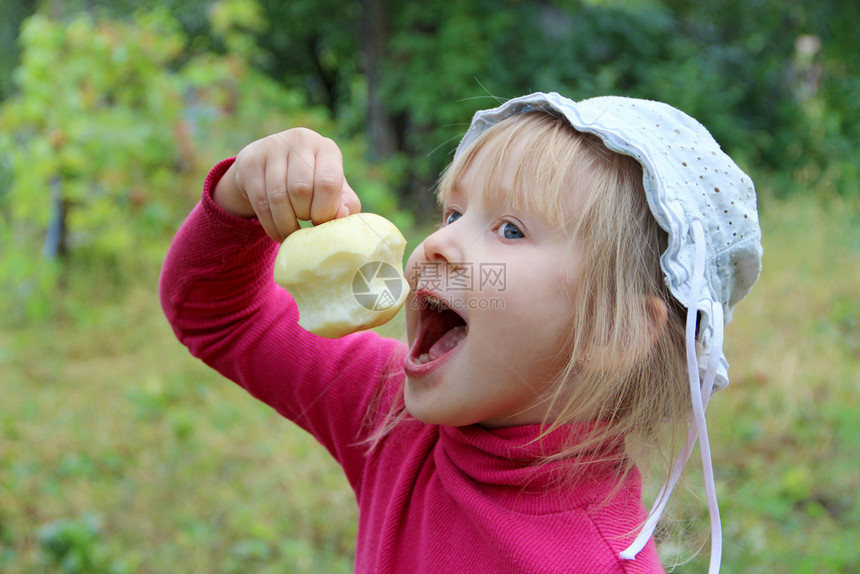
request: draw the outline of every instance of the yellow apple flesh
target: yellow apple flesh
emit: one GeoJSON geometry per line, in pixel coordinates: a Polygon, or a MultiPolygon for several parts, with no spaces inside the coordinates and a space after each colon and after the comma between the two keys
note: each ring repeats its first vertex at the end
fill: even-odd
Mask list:
{"type": "Polygon", "coordinates": [[[274,280],[291,294],[296,303],[300,314],[299,325],[310,332],[326,338],[338,338],[354,332],[383,324],[390,320],[402,306],[408,293],[409,287],[403,275],[402,262],[406,240],[394,224],[381,216],[370,213],[359,213],[293,232],[281,245],[274,266],[274,280]]]}

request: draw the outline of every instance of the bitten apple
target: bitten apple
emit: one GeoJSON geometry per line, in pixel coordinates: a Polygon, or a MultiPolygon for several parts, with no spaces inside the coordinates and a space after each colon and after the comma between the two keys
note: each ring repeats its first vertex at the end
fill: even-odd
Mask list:
{"type": "Polygon", "coordinates": [[[403,275],[402,262],[406,241],[395,225],[383,217],[372,213],[359,213],[293,232],[281,245],[274,266],[274,280],[291,294],[296,303],[300,314],[299,325],[310,332],[326,338],[335,338],[383,324],[391,319],[402,306],[408,294],[409,287],[403,275]]]}

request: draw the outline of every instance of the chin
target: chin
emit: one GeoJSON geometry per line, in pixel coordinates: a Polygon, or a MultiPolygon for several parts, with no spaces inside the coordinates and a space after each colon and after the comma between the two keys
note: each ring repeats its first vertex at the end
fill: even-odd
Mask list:
{"type": "Polygon", "coordinates": [[[421,402],[412,398],[413,393],[411,392],[410,388],[414,383],[407,377],[405,382],[404,397],[405,408],[411,417],[428,424],[435,424],[435,417],[432,409],[422,408],[421,402]]]}
{"type": "Polygon", "coordinates": [[[457,426],[467,426],[476,422],[470,417],[465,416],[460,413],[452,412],[449,408],[439,407],[424,403],[420,400],[416,400],[410,397],[409,381],[407,378],[404,399],[406,411],[415,419],[429,425],[457,426]]]}

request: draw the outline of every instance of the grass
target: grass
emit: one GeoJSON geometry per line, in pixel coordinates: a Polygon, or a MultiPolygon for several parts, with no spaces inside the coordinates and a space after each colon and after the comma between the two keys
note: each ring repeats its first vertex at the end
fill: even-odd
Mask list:
{"type": "Polygon", "coordinates": [[[100,309],[74,326],[60,322],[2,334],[0,437],[0,571],[31,572],[282,572],[287,563],[294,572],[351,572],[357,512],[345,481],[327,454],[312,439],[189,356],[173,337],[154,299],[154,282],[133,290],[121,304],[100,309]],[[62,561],[78,555],[68,566],[62,561]]]}
{"type": "MultiPolygon", "coordinates": [[[[154,271],[119,299],[97,293],[58,296],[59,315],[52,319],[0,332],[0,572],[327,572],[351,572],[357,514],[351,493],[337,466],[312,439],[189,356],[175,340],[157,305],[154,271]]],[[[709,416],[725,535],[724,572],[860,572],[860,475],[856,463],[860,441],[860,214],[845,203],[797,197],[781,202],[764,199],[765,273],[748,300],[741,303],[726,336],[732,385],[714,398],[709,416]]],[[[664,545],[664,554],[688,559],[700,540],[707,540],[703,501],[682,495],[673,510],[682,536],[664,545]]],[[[676,572],[704,572],[708,548],[676,568],[676,572]]],[[[695,471],[690,473],[693,493],[700,493],[695,471]]]]}
{"type": "Polygon", "coordinates": [[[715,406],[712,419],[730,547],[726,553],[753,572],[860,572],[860,550],[856,543],[860,527],[860,475],[855,458],[860,451],[860,332],[860,215],[851,203],[834,201],[823,208],[808,196],[784,203],[768,202],[764,216],[765,272],[749,300],[742,304],[728,333],[730,361],[734,357],[733,384],[715,406]]]}

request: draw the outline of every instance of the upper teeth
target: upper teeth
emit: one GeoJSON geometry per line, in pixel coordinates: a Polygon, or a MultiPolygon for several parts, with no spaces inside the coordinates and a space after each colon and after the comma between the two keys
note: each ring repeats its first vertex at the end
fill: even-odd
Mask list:
{"type": "Polygon", "coordinates": [[[426,302],[432,307],[442,310],[449,308],[448,304],[444,301],[436,297],[428,294],[425,298],[426,302]]]}

